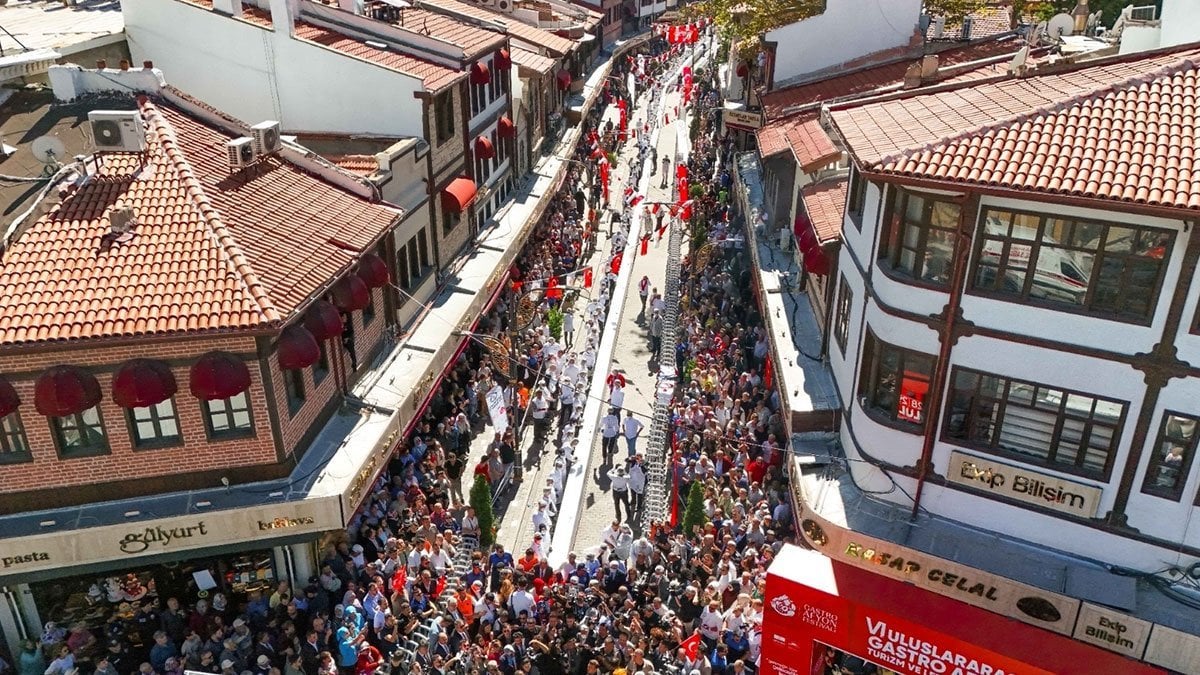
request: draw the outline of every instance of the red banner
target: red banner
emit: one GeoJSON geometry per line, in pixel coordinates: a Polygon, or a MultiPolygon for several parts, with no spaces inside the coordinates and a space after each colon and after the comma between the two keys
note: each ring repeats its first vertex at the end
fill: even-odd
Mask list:
{"type": "Polygon", "coordinates": [[[919,424],[923,422],[923,405],[929,386],[928,376],[911,371],[905,371],[902,378],[897,406],[897,419],[919,424]]]}

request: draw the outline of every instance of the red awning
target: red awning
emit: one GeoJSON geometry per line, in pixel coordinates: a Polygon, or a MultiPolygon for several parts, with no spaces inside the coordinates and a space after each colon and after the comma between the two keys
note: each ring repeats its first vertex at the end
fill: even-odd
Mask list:
{"type": "Polygon", "coordinates": [[[510,70],[512,65],[510,51],[505,48],[501,48],[496,54],[494,58],[494,64],[497,70],[510,70]]]}
{"type": "Polygon", "coordinates": [[[483,159],[492,159],[495,155],[495,149],[490,139],[481,136],[476,138],[474,145],[474,151],[476,156],[483,159]]]}
{"type": "Polygon", "coordinates": [[[382,258],[373,253],[365,253],[360,259],[357,274],[369,288],[379,288],[387,285],[391,279],[387,265],[382,258]]]}
{"type": "Polygon", "coordinates": [[[477,187],[473,179],[465,176],[460,176],[452,181],[443,189],[441,196],[443,209],[455,213],[464,213],[476,197],[477,187]]]}
{"type": "Polygon", "coordinates": [[[516,137],[516,130],[515,125],[511,119],[506,115],[501,117],[498,123],[498,133],[501,138],[511,139],[516,137]]]}
{"type": "Polygon", "coordinates": [[[21,403],[20,397],[10,382],[5,377],[0,377],[0,419],[16,411],[21,403]]]}
{"type": "Polygon", "coordinates": [[[304,325],[317,341],[327,340],[341,335],[343,331],[341,315],[335,306],[326,300],[318,299],[312,303],[304,319],[304,325]]]}
{"type": "Polygon", "coordinates": [[[100,385],[94,376],[79,368],[71,366],[58,366],[48,369],[37,381],[35,387],[35,406],[40,414],[51,417],[61,417],[85,411],[97,405],[102,397],[100,385]]]}
{"type": "Polygon", "coordinates": [[[828,257],[820,246],[816,246],[811,248],[803,253],[803,260],[805,269],[808,273],[823,276],[829,275],[830,269],[830,262],[828,257]]]}
{"type": "Polygon", "coordinates": [[[114,376],[112,383],[112,398],[120,406],[126,408],[139,408],[153,406],[174,396],[178,389],[177,382],[170,368],[164,362],[150,359],[133,359],[123,364],[114,376]]]}
{"type": "Polygon", "coordinates": [[[370,290],[367,286],[357,275],[352,274],[343,278],[333,287],[332,292],[334,303],[341,311],[351,312],[363,309],[370,303],[370,290]]]}
{"type": "Polygon", "coordinates": [[[303,326],[298,324],[289,327],[283,331],[276,345],[276,355],[281,368],[287,370],[297,370],[309,367],[318,361],[320,357],[320,348],[314,336],[303,326]]]}
{"type": "Polygon", "coordinates": [[[190,391],[193,396],[202,400],[217,400],[230,398],[247,390],[251,383],[250,373],[245,363],[233,354],[221,351],[212,351],[203,355],[190,369],[190,391]]]}
{"type": "Polygon", "coordinates": [[[472,65],[471,69],[470,80],[473,85],[480,85],[489,83],[491,78],[490,71],[487,65],[481,62],[477,62],[472,65]]]}
{"type": "Polygon", "coordinates": [[[557,86],[560,91],[565,91],[569,89],[573,78],[569,72],[565,70],[560,70],[556,77],[557,86]]]}

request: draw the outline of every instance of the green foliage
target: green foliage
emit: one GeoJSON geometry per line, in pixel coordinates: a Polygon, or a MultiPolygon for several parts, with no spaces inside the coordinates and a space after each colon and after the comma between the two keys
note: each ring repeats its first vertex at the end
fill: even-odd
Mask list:
{"type": "Polygon", "coordinates": [[[563,312],[557,308],[550,308],[547,313],[547,326],[552,337],[556,340],[562,338],[563,320],[563,312]]]}
{"type": "Polygon", "coordinates": [[[763,33],[824,12],[827,0],[696,0],[682,10],[685,17],[689,19],[706,17],[712,19],[723,35],[736,43],[748,40],[756,40],[763,33]]]}
{"type": "Polygon", "coordinates": [[[696,480],[691,486],[688,496],[682,522],[683,531],[690,536],[698,528],[704,527],[709,522],[704,507],[704,489],[701,480],[696,480]]]}
{"type": "Polygon", "coordinates": [[[479,523],[480,533],[480,547],[486,547],[492,545],[495,537],[494,525],[495,519],[492,507],[491,489],[488,479],[482,475],[477,475],[469,494],[469,502],[474,510],[479,523]]]}

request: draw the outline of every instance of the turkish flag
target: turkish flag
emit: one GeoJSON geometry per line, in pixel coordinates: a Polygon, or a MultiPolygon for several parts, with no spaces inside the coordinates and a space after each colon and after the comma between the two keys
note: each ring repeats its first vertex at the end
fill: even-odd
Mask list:
{"type": "Polygon", "coordinates": [[[583,284],[585,288],[591,288],[593,283],[593,271],[591,267],[585,269],[583,273],[583,284]]]}
{"type": "Polygon", "coordinates": [[[655,203],[651,205],[651,211],[653,214],[657,214],[659,212],[661,204],[659,203],[655,203]]]}
{"type": "Polygon", "coordinates": [[[645,197],[641,194],[637,195],[631,200],[630,205],[631,207],[635,207],[643,201],[645,197]]]}
{"type": "Polygon", "coordinates": [[[685,650],[685,654],[689,660],[696,660],[698,655],[701,642],[701,635],[697,632],[690,637],[682,641],[679,646],[685,650]]]}
{"type": "Polygon", "coordinates": [[[676,167],[677,178],[682,180],[688,178],[688,168],[686,164],[681,163],[676,167]]]}
{"type": "Polygon", "coordinates": [[[623,253],[619,253],[615,256],[614,256],[610,264],[610,269],[614,275],[619,273],[623,260],[623,253]]]}
{"type": "Polygon", "coordinates": [[[407,578],[407,570],[406,565],[400,564],[397,569],[391,580],[392,589],[394,592],[403,593],[406,586],[407,578]]]}
{"type": "Polygon", "coordinates": [[[650,239],[650,235],[648,234],[643,236],[641,239],[640,254],[644,256],[648,253],[648,247],[650,239]]]}
{"type": "Polygon", "coordinates": [[[773,369],[772,362],[769,356],[767,357],[764,367],[763,380],[764,389],[768,390],[772,387],[773,379],[773,369]]]}
{"type": "Polygon", "coordinates": [[[679,188],[679,202],[682,203],[688,200],[689,189],[688,188],[688,180],[685,178],[679,180],[678,184],[679,188]]]}

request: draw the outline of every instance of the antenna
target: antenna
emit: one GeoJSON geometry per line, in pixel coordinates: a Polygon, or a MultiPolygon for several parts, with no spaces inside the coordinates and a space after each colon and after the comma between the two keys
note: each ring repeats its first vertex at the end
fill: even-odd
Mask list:
{"type": "Polygon", "coordinates": [[[1018,75],[1022,74],[1025,70],[1028,57],[1030,50],[1030,46],[1024,46],[1015,54],[1009,65],[1008,69],[1010,73],[1018,75]]]}
{"type": "Polygon", "coordinates": [[[66,155],[66,150],[62,141],[57,136],[43,136],[34,140],[31,145],[31,149],[36,159],[45,165],[43,175],[52,175],[60,169],[62,165],[58,158],[66,155]]]}
{"type": "Polygon", "coordinates": [[[1035,25],[1036,26],[1031,25],[1028,30],[1028,35],[1027,42],[1030,47],[1037,47],[1046,33],[1047,26],[1047,22],[1043,21],[1035,25]]]}
{"type": "Polygon", "coordinates": [[[1047,23],[1046,33],[1051,39],[1059,40],[1074,33],[1074,19],[1070,14],[1064,13],[1060,13],[1051,18],[1047,23]]]}

